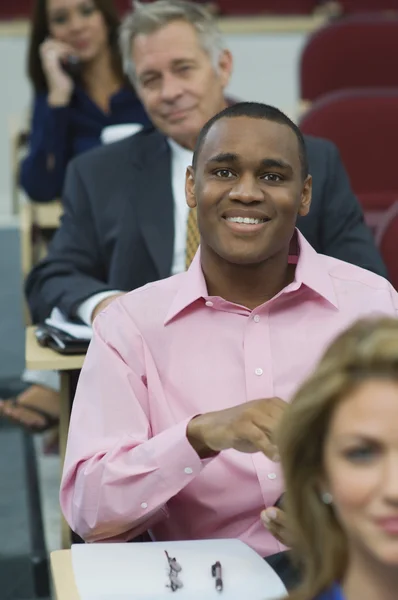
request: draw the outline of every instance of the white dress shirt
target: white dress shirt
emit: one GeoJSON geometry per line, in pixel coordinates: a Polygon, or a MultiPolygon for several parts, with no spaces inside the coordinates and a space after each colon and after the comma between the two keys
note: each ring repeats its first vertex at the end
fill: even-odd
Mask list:
{"type": "MultiPolygon", "coordinates": [[[[171,170],[172,190],[174,202],[174,248],[171,274],[175,275],[185,270],[185,261],[187,226],[189,208],[186,203],[185,194],[185,176],[187,167],[192,164],[193,152],[184,148],[171,139],[167,139],[171,150],[171,170]]],[[[120,290],[112,290],[95,294],[84,301],[77,309],[77,316],[86,324],[91,325],[93,311],[98,304],[105,299],[115,294],[120,292],[120,290]]]]}

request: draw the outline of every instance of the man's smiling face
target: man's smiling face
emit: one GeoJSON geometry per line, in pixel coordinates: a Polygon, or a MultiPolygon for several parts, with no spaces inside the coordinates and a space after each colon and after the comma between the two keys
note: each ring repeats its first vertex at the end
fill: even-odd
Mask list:
{"type": "Polygon", "coordinates": [[[187,201],[191,207],[197,205],[198,221],[201,237],[202,248],[206,248],[228,262],[236,264],[258,264],[287,249],[294,232],[297,216],[308,214],[311,197],[311,177],[303,179],[298,140],[293,130],[287,125],[261,118],[239,116],[219,119],[209,130],[202,144],[195,167],[187,178],[187,201]]]}

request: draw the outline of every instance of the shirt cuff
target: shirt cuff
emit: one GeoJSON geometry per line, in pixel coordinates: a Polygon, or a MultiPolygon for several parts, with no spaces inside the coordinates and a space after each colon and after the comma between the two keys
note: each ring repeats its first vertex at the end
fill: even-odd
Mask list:
{"type": "Polygon", "coordinates": [[[76,311],[76,315],[86,324],[91,327],[92,323],[92,315],[94,311],[98,304],[107,298],[122,292],[119,290],[112,290],[95,294],[87,299],[78,307],[76,311]]]}
{"type": "Polygon", "coordinates": [[[156,468],[156,483],[153,479],[153,489],[149,492],[151,488],[147,489],[148,497],[140,497],[141,511],[135,517],[143,517],[152,511],[156,511],[163,504],[193,481],[195,477],[199,475],[208,463],[212,461],[215,457],[201,459],[188,440],[186,431],[188,424],[193,417],[190,417],[162,432],[141,446],[142,455],[141,459],[146,468],[150,465],[156,468]]]}

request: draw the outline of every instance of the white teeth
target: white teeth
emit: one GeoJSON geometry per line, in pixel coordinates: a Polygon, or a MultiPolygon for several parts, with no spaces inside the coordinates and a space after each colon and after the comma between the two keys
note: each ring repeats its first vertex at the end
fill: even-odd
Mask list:
{"type": "Polygon", "coordinates": [[[259,224],[263,222],[263,219],[236,217],[227,217],[226,220],[231,222],[243,224],[259,224]]]}

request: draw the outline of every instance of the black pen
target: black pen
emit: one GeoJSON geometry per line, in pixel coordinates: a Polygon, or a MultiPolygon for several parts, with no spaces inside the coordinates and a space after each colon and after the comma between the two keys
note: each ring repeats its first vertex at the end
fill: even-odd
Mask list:
{"type": "Polygon", "coordinates": [[[218,560],[213,566],[212,564],[212,576],[215,577],[215,587],[218,592],[222,592],[223,590],[222,569],[221,564],[218,560]]]}

